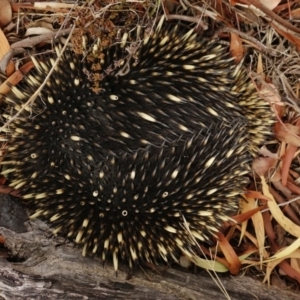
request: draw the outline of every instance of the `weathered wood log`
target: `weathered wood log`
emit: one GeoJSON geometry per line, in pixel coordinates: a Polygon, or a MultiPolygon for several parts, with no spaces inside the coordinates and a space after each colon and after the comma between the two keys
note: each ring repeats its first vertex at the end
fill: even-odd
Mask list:
{"type": "MultiPolygon", "coordinates": [[[[99,259],[86,257],[82,257],[80,249],[69,242],[60,237],[53,236],[48,226],[40,220],[27,222],[27,232],[22,229],[19,233],[3,227],[0,228],[0,234],[4,236],[6,241],[6,246],[10,251],[11,256],[21,259],[17,262],[9,262],[4,259],[0,259],[0,299],[12,300],[17,299],[206,299],[226,299],[223,293],[206,271],[201,271],[197,274],[193,274],[189,271],[175,266],[175,269],[169,268],[160,274],[156,272],[148,270],[135,269],[130,279],[126,279],[130,270],[125,264],[120,264],[117,276],[111,263],[107,263],[104,268],[99,259]]],[[[299,299],[299,295],[273,287],[269,288],[258,280],[244,276],[229,276],[219,275],[220,279],[231,299],[258,299],[263,300],[272,299],[293,300],[299,299]]],[[[19,209],[10,209],[10,212],[19,213],[19,209]]]]}

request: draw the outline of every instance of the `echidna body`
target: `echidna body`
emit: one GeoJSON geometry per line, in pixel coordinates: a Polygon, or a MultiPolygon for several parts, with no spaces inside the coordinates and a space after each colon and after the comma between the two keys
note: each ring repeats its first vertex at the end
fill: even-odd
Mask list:
{"type": "Polygon", "coordinates": [[[27,185],[23,190],[26,201],[36,209],[35,217],[41,217],[50,221],[56,233],[62,233],[83,246],[83,256],[88,252],[98,255],[104,260],[108,257],[112,257],[117,270],[117,258],[120,257],[131,265],[146,261],[154,263],[161,259],[178,258],[179,250],[187,254],[191,253],[195,238],[202,241],[209,241],[219,228],[238,207],[237,197],[243,190],[247,182],[245,175],[248,171],[249,155],[245,138],[245,128],[236,125],[229,130],[225,128],[210,134],[193,136],[188,140],[179,140],[168,145],[138,150],[133,154],[126,153],[119,157],[110,155],[95,165],[92,173],[81,176],[66,172],[46,175],[36,180],[37,186],[27,185]],[[224,147],[219,147],[220,142],[224,147]],[[47,192],[43,186],[47,186],[47,192]]]}
{"type": "Polygon", "coordinates": [[[192,242],[183,228],[184,218],[192,230],[194,237],[207,241],[210,235],[218,229],[230,209],[237,206],[233,197],[241,191],[245,181],[247,153],[253,153],[264,137],[273,121],[268,104],[259,99],[251,82],[229,57],[226,49],[212,42],[199,42],[191,31],[182,36],[177,30],[158,29],[155,34],[147,38],[134,56],[126,57],[122,46],[111,47],[100,62],[102,72],[99,93],[94,93],[91,88],[90,74],[91,64],[79,57],[66,54],[34,103],[22,110],[23,105],[44,80],[54,60],[47,62],[35,61],[36,69],[18,88],[13,88],[7,98],[8,110],[2,115],[9,120],[11,111],[21,113],[9,125],[7,154],[2,164],[7,167],[2,174],[9,174],[11,186],[21,189],[25,199],[36,211],[35,215],[43,218],[51,223],[57,232],[61,232],[84,246],[84,253],[88,250],[103,256],[113,255],[115,264],[118,255],[131,262],[140,260],[153,261],[160,257],[174,256],[176,251],[188,249],[192,242]]]}

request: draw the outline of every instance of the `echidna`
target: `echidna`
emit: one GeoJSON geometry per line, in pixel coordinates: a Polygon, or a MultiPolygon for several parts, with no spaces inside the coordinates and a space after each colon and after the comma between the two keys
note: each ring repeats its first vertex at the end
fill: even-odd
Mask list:
{"type": "MultiPolygon", "coordinates": [[[[21,189],[25,199],[36,212],[33,216],[39,216],[50,222],[57,232],[61,232],[84,246],[83,253],[90,251],[105,258],[112,254],[116,269],[118,255],[130,262],[144,261],[155,261],[159,258],[174,257],[179,249],[187,251],[193,243],[184,228],[183,219],[187,222],[195,238],[206,241],[217,230],[232,208],[237,206],[235,197],[244,187],[249,153],[253,154],[268,132],[273,119],[268,104],[259,99],[254,87],[243,71],[232,62],[224,48],[215,42],[199,41],[191,31],[183,35],[176,29],[163,29],[159,26],[154,34],[146,38],[136,54],[125,59],[123,46],[114,46],[108,49],[104,58],[99,61],[102,70],[99,93],[93,93],[90,80],[91,64],[80,57],[65,54],[36,101],[25,109],[9,124],[7,154],[2,164],[7,167],[2,174],[9,174],[12,186],[21,189]]],[[[36,68],[18,88],[14,87],[6,99],[8,107],[2,117],[9,119],[12,112],[20,112],[25,102],[43,81],[53,63],[51,58],[50,63],[34,60],[36,68]]]]}
{"type": "Polygon", "coordinates": [[[245,174],[249,172],[249,158],[245,130],[239,123],[230,129],[224,128],[219,131],[204,135],[198,134],[187,140],[179,140],[161,147],[150,146],[146,149],[137,150],[134,154],[125,153],[121,156],[109,155],[94,165],[92,173],[85,173],[81,176],[64,171],[45,175],[34,180],[23,188],[24,198],[36,211],[34,217],[40,217],[50,221],[55,233],[60,233],[83,245],[83,255],[89,252],[100,256],[104,261],[108,256],[113,257],[114,267],[118,269],[118,257],[129,262],[130,266],[144,261],[155,263],[162,257],[166,262],[170,258],[177,259],[180,250],[189,255],[192,251],[191,247],[194,243],[193,237],[202,241],[207,241],[217,232],[219,228],[238,207],[237,195],[242,193],[247,181],[245,174]]]}

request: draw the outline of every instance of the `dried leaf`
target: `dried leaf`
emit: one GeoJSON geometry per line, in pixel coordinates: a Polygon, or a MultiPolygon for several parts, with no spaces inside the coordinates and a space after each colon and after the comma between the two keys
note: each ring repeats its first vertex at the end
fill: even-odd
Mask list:
{"type": "Polygon", "coordinates": [[[2,30],[0,28],[0,60],[2,60],[3,56],[10,50],[10,46],[2,30]]]}
{"type": "Polygon", "coordinates": [[[11,22],[12,18],[12,10],[11,5],[9,0],[1,0],[0,3],[0,28],[2,28],[4,27],[11,22]]]}
{"type": "Polygon", "coordinates": [[[252,170],[259,176],[266,176],[269,180],[274,181],[280,180],[281,176],[281,175],[277,167],[278,161],[278,159],[270,157],[259,157],[255,159],[254,158],[252,165],[252,170]]]}
{"type": "MultiPolygon", "coordinates": [[[[2,30],[0,28],[0,61],[1,61],[6,53],[10,50],[10,46],[2,30]]],[[[14,72],[15,68],[14,63],[11,61],[9,61],[6,67],[6,75],[9,76],[14,72]]],[[[0,18],[1,20],[1,15],[0,18]]]]}
{"type": "Polygon", "coordinates": [[[0,85],[0,94],[4,95],[8,93],[8,92],[11,88],[11,86],[15,86],[24,76],[24,74],[26,74],[32,69],[34,65],[32,61],[30,61],[24,65],[18,70],[12,74],[9,78],[0,85]]]}
{"type": "Polygon", "coordinates": [[[233,33],[231,33],[230,50],[231,55],[234,57],[236,62],[239,63],[243,57],[244,55],[244,49],[243,47],[241,38],[237,34],[233,33]]]}
{"type": "MultiPolygon", "coordinates": [[[[264,247],[265,237],[264,224],[261,212],[257,211],[251,218],[254,226],[258,249],[260,256],[260,260],[262,263],[263,258],[269,257],[264,247]]],[[[247,200],[243,206],[244,211],[250,211],[257,208],[257,201],[252,197],[246,197],[246,201],[247,200]]]]}
{"type": "Polygon", "coordinates": [[[296,271],[300,273],[300,258],[298,258],[292,257],[291,260],[291,267],[296,270],[296,271]]]}
{"type": "Polygon", "coordinates": [[[263,70],[265,69],[263,69],[262,56],[260,52],[258,56],[257,69],[257,73],[260,74],[265,80],[265,75],[263,70]]]}
{"type": "Polygon", "coordinates": [[[294,236],[298,238],[300,237],[300,226],[299,226],[294,223],[282,213],[281,209],[278,206],[273,196],[270,192],[265,180],[264,176],[259,177],[261,178],[262,186],[264,195],[268,197],[271,201],[268,201],[268,205],[273,217],[281,226],[284,229],[289,233],[294,236]]]}
{"type": "Polygon", "coordinates": [[[276,138],[283,142],[296,146],[300,147],[300,138],[299,136],[300,132],[300,128],[291,124],[287,123],[283,123],[277,122],[274,127],[275,130],[275,134],[276,138]]]}
{"type": "Polygon", "coordinates": [[[236,253],[223,234],[219,233],[217,235],[219,239],[219,246],[221,249],[229,265],[229,270],[231,274],[238,274],[241,268],[241,263],[236,253]]]}
{"type": "MultiPolygon", "coordinates": [[[[294,279],[298,281],[299,284],[300,282],[300,273],[298,272],[289,265],[287,261],[284,260],[287,258],[282,258],[277,260],[269,262],[267,265],[266,274],[264,279],[263,282],[268,282],[269,285],[270,283],[270,276],[274,268],[278,265],[279,265],[281,269],[285,272],[285,274],[294,279]]],[[[292,256],[299,258],[299,253],[296,253],[292,256]]]]}
{"type": "Polygon", "coordinates": [[[261,5],[262,4],[269,9],[272,10],[278,6],[278,4],[282,1],[280,0],[260,0],[261,5]]]}
{"type": "Polygon", "coordinates": [[[290,245],[281,249],[276,253],[264,262],[274,261],[273,260],[285,259],[292,256],[295,257],[300,258],[300,249],[299,251],[300,245],[300,238],[298,238],[290,245]]]}
{"type": "Polygon", "coordinates": [[[299,19],[300,17],[300,8],[295,8],[297,9],[292,10],[290,13],[292,17],[292,18],[299,19]]]}
{"type": "Polygon", "coordinates": [[[53,30],[43,27],[31,27],[26,30],[25,36],[37,35],[41,35],[53,32],[53,30]]]}

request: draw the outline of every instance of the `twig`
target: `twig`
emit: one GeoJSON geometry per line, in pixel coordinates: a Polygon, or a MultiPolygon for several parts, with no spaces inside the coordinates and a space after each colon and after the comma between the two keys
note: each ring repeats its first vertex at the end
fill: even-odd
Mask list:
{"type": "Polygon", "coordinates": [[[13,57],[17,54],[18,54],[22,53],[26,51],[24,48],[16,48],[8,51],[3,57],[0,62],[0,72],[3,74],[5,74],[7,66],[11,59],[13,57]]]}
{"type": "Polygon", "coordinates": [[[279,16],[271,10],[269,9],[258,0],[241,0],[241,2],[246,4],[248,5],[252,5],[259,9],[267,15],[272,19],[276,21],[288,29],[289,29],[296,33],[300,34],[300,29],[294,26],[290,23],[279,16]]]}
{"type": "Polygon", "coordinates": [[[234,28],[226,27],[224,27],[216,31],[213,37],[215,38],[220,32],[231,32],[236,34],[240,36],[244,39],[249,41],[256,45],[260,50],[273,56],[277,56],[282,53],[276,50],[270,48],[266,46],[262,43],[253,37],[249,36],[249,35],[234,28]]]}
{"type": "Polygon", "coordinates": [[[34,37],[31,37],[15,43],[11,45],[11,49],[17,48],[30,47],[31,47],[43,41],[51,39],[55,37],[59,37],[70,33],[72,30],[72,33],[75,27],[72,28],[70,28],[57,31],[49,33],[34,37]]]}

